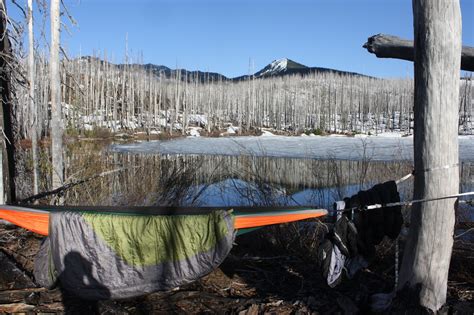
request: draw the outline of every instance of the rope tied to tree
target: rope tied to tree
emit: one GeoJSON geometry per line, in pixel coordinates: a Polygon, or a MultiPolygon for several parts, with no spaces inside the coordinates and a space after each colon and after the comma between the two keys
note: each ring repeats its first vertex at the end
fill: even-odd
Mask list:
{"type": "Polygon", "coordinates": [[[417,203],[422,203],[426,202],[457,198],[466,196],[470,196],[474,195],[474,191],[468,192],[451,195],[439,197],[432,198],[418,199],[413,200],[396,202],[383,204],[377,204],[369,205],[361,207],[353,207],[345,209],[335,209],[334,212],[343,212],[362,211],[366,211],[380,208],[400,206],[410,206],[417,203]]]}
{"type": "Polygon", "coordinates": [[[452,168],[456,168],[459,167],[459,163],[454,163],[456,164],[450,164],[437,167],[433,167],[420,170],[413,170],[412,175],[414,175],[422,173],[430,172],[438,170],[444,170],[452,168]]]}

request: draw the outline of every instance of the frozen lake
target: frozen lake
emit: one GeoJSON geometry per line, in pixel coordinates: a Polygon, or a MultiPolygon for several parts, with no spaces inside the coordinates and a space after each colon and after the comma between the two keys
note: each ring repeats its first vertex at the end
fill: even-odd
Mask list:
{"type": "MultiPolygon", "coordinates": [[[[146,154],[171,154],[222,155],[231,156],[246,155],[292,158],[326,159],[331,158],[349,160],[358,160],[366,158],[376,161],[413,160],[413,137],[383,137],[379,136],[363,137],[330,136],[300,137],[272,136],[261,136],[259,137],[228,137],[214,138],[194,137],[163,141],[146,141],[129,144],[114,144],[110,147],[111,151],[116,152],[146,154]]],[[[459,136],[460,156],[461,161],[474,161],[474,136],[459,136]]]]}
{"type": "MultiPolygon", "coordinates": [[[[85,165],[91,164],[96,172],[97,167],[104,171],[123,167],[122,172],[107,177],[107,183],[91,187],[76,197],[79,201],[95,198],[90,202],[109,205],[122,204],[152,205],[165,204],[212,206],[242,206],[284,204],[291,205],[311,205],[330,209],[334,201],[350,196],[377,183],[400,178],[412,171],[412,138],[378,137],[355,138],[345,137],[295,137],[265,136],[258,137],[210,138],[185,138],[167,141],[157,141],[115,144],[101,147],[91,142],[77,142],[70,150],[76,172],[83,171],[85,165]],[[362,162],[364,152],[368,159],[362,162]]],[[[466,192],[474,190],[474,137],[463,136],[459,138],[462,158],[460,170],[461,179],[460,192],[466,192]]],[[[398,187],[403,200],[410,200],[413,193],[412,179],[398,187]]],[[[462,213],[468,220],[472,220],[472,209],[462,213]]]]}

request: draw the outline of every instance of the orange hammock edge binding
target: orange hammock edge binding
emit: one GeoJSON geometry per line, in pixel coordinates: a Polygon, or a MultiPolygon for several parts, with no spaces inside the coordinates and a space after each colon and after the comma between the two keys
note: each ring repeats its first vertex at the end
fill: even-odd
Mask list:
{"type": "Polygon", "coordinates": [[[16,225],[31,231],[42,235],[47,236],[49,232],[49,214],[45,213],[40,213],[20,211],[8,210],[4,210],[0,209],[0,219],[8,221],[16,225]]]}
{"type": "Polygon", "coordinates": [[[293,213],[277,215],[259,216],[251,217],[253,216],[248,216],[236,217],[234,225],[235,229],[240,229],[258,227],[270,225],[279,224],[297,221],[324,216],[327,214],[327,211],[320,210],[314,213],[293,213]]]}
{"type": "MultiPolygon", "coordinates": [[[[316,210],[311,213],[293,213],[279,214],[252,216],[235,216],[234,229],[240,229],[251,228],[264,226],[291,222],[320,217],[325,216],[328,212],[324,210],[316,210]]],[[[0,219],[6,220],[16,225],[41,235],[48,236],[49,232],[49,213],[40,213],[0,209],[0,219]]]]}

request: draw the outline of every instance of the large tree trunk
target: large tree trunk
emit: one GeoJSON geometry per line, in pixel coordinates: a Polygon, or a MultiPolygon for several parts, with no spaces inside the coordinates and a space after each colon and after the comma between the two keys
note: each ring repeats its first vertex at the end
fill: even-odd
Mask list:
{"type": "MultiPolygon", "coordinates": [[[[460,73],[461,39],[461,18],[458,0],[413,0],[415,43],[415,109],[414,149],[415,167],[414,199],[422,199],[457,194],[459,189],[458,148],[458,104],[460,73]]],[[[456,200],[448,199],[417,204],[412,207],[410,231],[401,269],[399,289],[403,289],[405,285],[420,288],[419,301],[421,305],[434,311],[438,310],[446,301],[448,273],[452,250],[456,200]]]]}
{"type": "Polygon", "coordinates": [[[33,169],[33,194],[38,194],[39,190],[38,185],[39,176],[38,165],[38,157],[37,138],[38,134],[37,125],[37,109],[35,105],[35,73],[34,50],[33,18],[32,0],[28,0],[28,28],[29,50],[28,60],[29,86],[29,96],[30,118],[30,122],[29,124],[31,132],[32,147],[33,169]]]}
{"type": "MultiPolygon", "coordinates": [[[[367,42],[363,45],[370,53],[374,53],[378,58],[390,58],[401,59],[409,61],[414,61],[414,52],[413,41],[402,39],[396,36],[382,34],[378,34],[368,38],[367,42]]],[[[461,53],[461,70],[474,71],[474,47],[464,46],[463,45],[461,53]]]]}
{"type": "Polygon", "coordinates": [[[54,189],[63,185],[64,179],[63,143],[63,138],[64,128],[62,118],[60,79],[60,63],[59,56],[60,34],[60,0],[51,0],[51,39],[50,62],[51,99],[51,111],[52,115],[51,120],[52,159],[53,174],[52,175],[52,188],[54,189]]]}
{"type": "Polygon", "coordinates": [[[7,203],[14,203],[16,200],[14,176],[15,178],[14,153],[15,148],[14,144],[13,127],[12,123],[13,111],[11,99],[11,70],[8,64],[8,59],[12,58],[10,43],[7,32],[7,14],[5,0],[0,1],[0,34],[2,34],[0,41],[0,90],[1,104],[2,108],[0,112],[0,134],[1,154],[2,160],[0,161],[2,169],[2,184],[3,188],[0,192],[1,195],[0,200],[7,203]]]}

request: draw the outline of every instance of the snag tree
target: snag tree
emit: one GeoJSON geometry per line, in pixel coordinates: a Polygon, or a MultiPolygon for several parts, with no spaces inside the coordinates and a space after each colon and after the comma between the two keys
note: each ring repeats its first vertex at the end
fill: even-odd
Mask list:
{"type": "Polygon", "coordinates": [[[53,170],[52,179],[52,188],[54,189],[63,185],[64,181],[63,141],[64,128],[62,116],[60,76],[60,60],[59,56],[60,42],[60,0],[51,0],[50,16],[51,20],[51,37],[50,60],[50,79],[51,101],[51,130],[52,152],[52,166],[53,170]]]}
{"type": "MultiPolygon", "coordinates": [[[[414,199],[422,199],[457,194],[459,190],[458,147],[458,114],[461,52],[461,14],[458,0],[413,0],[415,65],[414,140],[415,178],[414,189],[414,199]]],[[[419,304],[435,312],[446,302],[448,273],[452,250],[456,202],[455,198],[416,204],[412,209],[410,231],[401,268],[399,290],[406,286],[420,289],[419,304]]]]}

